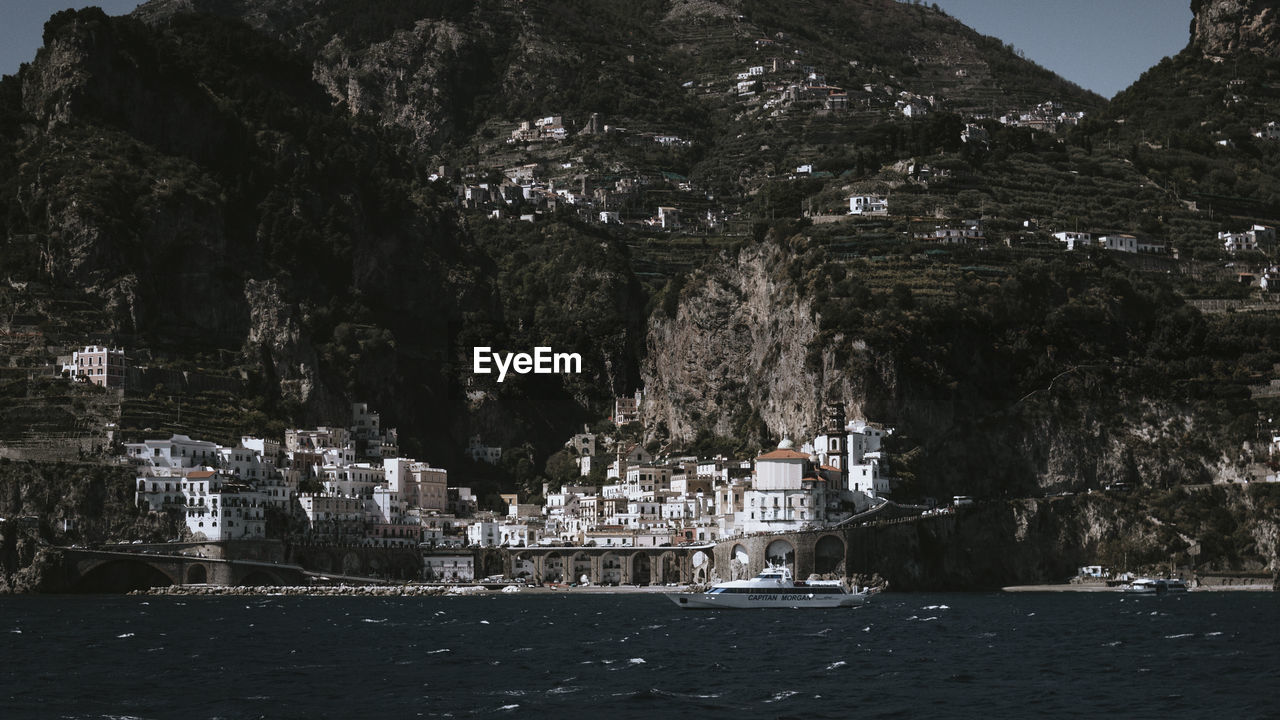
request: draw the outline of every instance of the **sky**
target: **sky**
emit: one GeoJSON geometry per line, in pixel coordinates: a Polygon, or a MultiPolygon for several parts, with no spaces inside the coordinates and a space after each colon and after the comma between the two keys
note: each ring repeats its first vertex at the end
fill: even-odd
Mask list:
{"type": "Polygon", "coordinates": [[[43,25],[55,12],[69,8],[100,7],[110,15],[126,14],[139,5],[141,0],[99,0],[95,2],[75,2],[71,0],[0,0],[0,75],[16,73],[21,63],[31,61],[41,44],[43,25]]]}
{"type": "Polygon", "coordinates": [[[1025,57],[1098,94],[1110,98],[1136,81],[1142,73],[1165,57],[1177,54],[1189,42],[1190,0],[927,0],[935,3],[948,14],[981,33],[995,37],[1023,51],[1025,57]]]}
{"type": "MultiPolygon", "coordinates": [[[[938,4],[947,13],[984,34],[994,36],[1022,50],[1026,57],[1082,86],[1109,98],[1135,81],[1142,72],[1166,56],[1175,54],[1186,45],[1191,14],[1187,0],[929,0],[938,4]]],[[[66,0],[0,0],[0,74],[14,74],[22,62],[30,62],[40,44],[43,24],[52,13],[65,8],[96,5],[113,15],[126,13],[136,6],[139,0],[100,0],[94,3],[77,3],[66,0]]]]}

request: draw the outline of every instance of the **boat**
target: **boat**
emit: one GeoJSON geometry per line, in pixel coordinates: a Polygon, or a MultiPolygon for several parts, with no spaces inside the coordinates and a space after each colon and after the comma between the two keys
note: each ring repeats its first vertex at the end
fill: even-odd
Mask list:
{"type": "Polygon", "coordinates": [[[795,581],[787,567],[768,567],[753,579],[718,583],[705,592],[667,593],[667,597],[682,608],[828,608],[857,606],[866,603],[868,591],[847,590],[840,581],[795,581]]]}
{"type": "Polygon", "coordinates": [[[1129,594],[1154,594],[1159,595],[1171,593],[1187,592],[1189,588],[1184,581],[1179,579],[1147,578],[1136,578],[1123,588],[1123,592],[1129,594]]]}

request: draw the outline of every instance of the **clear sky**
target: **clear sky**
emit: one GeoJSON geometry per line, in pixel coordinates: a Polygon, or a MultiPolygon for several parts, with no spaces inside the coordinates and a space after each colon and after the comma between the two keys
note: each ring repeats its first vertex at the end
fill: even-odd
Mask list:
{"type": "Polygon", "coordinates": [[[1179,53],[1188,43],[1191,14],[1189,0],[927,0],[935,3],[948,14],[985,35],[993,36],[1022,50],[1026,57],[1076,83],[1109,98],[1130,85],[1146,70],[1164,58],[1179,53]]]}
{"type": "Polygon", "coordinates": [[[126,14],[138,6],[142,0],[99,0],[95,2],[78,2],[74,0],[0,0],[0,74],[14,74],[22,63],[31,61],[41,44],[43,25],[53,13],[66,9],[98,6],[111,15],[126,14]]]}
{"type": "MultiPolygon", "coordinates": [[[[1186,45],[1191,14],[1188,0],[925,0],[935,2],[949,14],[982,33],[996,37],[1022,50],[1026,57],[1108,98],[1132,83],[1144,71],[1164,57],[1178,52],[1186,45]]],[[[14,74],[22,62],[30,62],[40,44],[43,24],[53,12],[70,7],[97,5],[112,15],[130,12],[139,0],[100,0],[88,4],[66,0],[0,0],[0,74],[14,74]]]]}

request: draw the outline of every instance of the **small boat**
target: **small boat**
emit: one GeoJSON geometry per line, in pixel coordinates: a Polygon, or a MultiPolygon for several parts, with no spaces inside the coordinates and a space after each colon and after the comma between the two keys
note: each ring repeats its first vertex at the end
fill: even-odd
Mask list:
{"type": "Polygon", "coordinates": [[[866,602],[868,591],[847,590],[840,581],[794,581],[787,567],[769,567],[752,579],[719,583],[702,593],[668,593],[667,597],[682,608],[825,608],[858,606],[866,602]]]}
{"type": "Polygon", "coordinates": [[[1136,578],[1123,588],[1123,592],[1129,594],[1152,594],[1161,595],[1169,593],[1187,592],[1189,588],[1184,581],[1179,579],[1147,578],[1136,578]]]}

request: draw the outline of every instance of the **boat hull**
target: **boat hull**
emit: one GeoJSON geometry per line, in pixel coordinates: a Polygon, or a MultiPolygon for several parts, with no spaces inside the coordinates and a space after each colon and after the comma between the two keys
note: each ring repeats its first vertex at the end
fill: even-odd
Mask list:
{"type": "Polygon", "coordinates": [[[703,609],[726,608],[735,609],[758,608],[822,608],[855,607],[866,603],[866,593],[822,594],[771,593],[765,588],[758,593],[749,594],[741,593],[732,594],[684,593],[669,593],[665,596],[680,607],[688,609],[703,609]]]}

